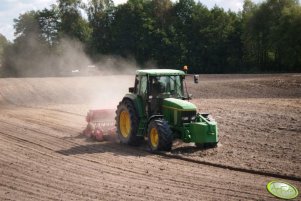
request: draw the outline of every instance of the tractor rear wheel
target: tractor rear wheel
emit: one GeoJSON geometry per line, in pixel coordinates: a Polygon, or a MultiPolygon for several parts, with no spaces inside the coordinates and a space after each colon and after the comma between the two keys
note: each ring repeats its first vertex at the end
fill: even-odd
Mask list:
{"type": "Polygon", "coordinates": [[[135,108],[133,104],[130,100],[122,100],[124,101],[120,102],[117,108],[116,113],[116,119],[115,117],[116,122],[117,134],[119,139],[121,143],[136,146],[140,145],[143,139],[142,137],[137,136],[139,122],[139,118],[135,108]]]}
{"type": "Polygon", "coordinates": [[[167,121],[163,119],[155,119],[150,122],[148,128],[148,143],[151,150],[151,151],[155,152],[156,151],[170,151],[172,146],[173,136],[172,132],[169,126],[167,121]]]}

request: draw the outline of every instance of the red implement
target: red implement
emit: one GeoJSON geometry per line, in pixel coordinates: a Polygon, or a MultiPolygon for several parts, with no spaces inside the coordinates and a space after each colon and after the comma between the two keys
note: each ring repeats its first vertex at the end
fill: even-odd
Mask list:
{"type": "Polygon", "coordinates": [[[83,130],[83,134],[89,137],[93,137],[97,140],[99,141],[103,141],[105,135],[110,135],[115,133],[116,131],[114,117],[115,119],[115,110],[111,109],[103,109],[101,110],[91,110],[87,113],[86,120],[88,124],[84,131],[83,130]]]}

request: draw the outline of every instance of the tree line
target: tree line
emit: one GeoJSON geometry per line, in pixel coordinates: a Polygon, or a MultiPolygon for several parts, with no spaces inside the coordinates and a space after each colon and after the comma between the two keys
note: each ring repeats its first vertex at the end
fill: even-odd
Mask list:
{"type": "MultiPolygon", "coordinates": [[[[71,39],[80,41],[84,46],[85,52],[92,58],[96,59],[98,55],[116,55],[126,58],[135,58],[138,64],[143,68],[147,62],[152,61],[160,68],[173,68],[177,69],[184,65],[188,65],[193,73],[249,73],[282,72],[301,72],[301,7],[298,0],[267,0],[257,4],[249,0],[245,0],[242,11],[237,12],[227,11],[217,6],[209,9],[200,2],[197,3],[193,0],[180,0],[174,3],[169,0],[128,0],[127,3],[115,6],[111,0],[89,0],[87,4],[80,0],[59,0],[51,8],[35,11],[31,11],[21,14],[14,20],[15,36],[13,43],[6,42],[1,51],[2,61],[2,73],[9,75],[17,75],[16,61],[20,56],[25,60],[32,60],[33,57],[37,58],[42,54],[48,54],[61,55],[60,42],[62,38],[67,37],[71,39]]],[[[32,68],[29,64],[22,62],[22,68],[32,68]]],[[[52,72],[49,68],[47,72],[52,72]]]]}

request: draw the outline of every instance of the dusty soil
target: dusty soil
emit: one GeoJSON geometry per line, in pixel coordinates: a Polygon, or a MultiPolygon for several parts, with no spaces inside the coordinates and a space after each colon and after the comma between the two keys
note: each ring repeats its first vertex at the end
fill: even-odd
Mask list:
{"type": "Polygon", "coordinates": [[[270,180],[278,179],[292,183],[300,190],[301,186],[301,119],[301,74],[284,74],[280,75],[200,75],[200,84],[194,85],[191,78],[187,79],[189,91],[195,96],[193,101],[198,107],[200,112],[210,112],[219,124],[220,143],[218,147],[213,149],[197,149],[191,144],[175,142],[172,151],[161,155],[149,154],[145,144],[137,148],[121,145],[114,141],[97,142],[82,136],[81,132],[85,126],[84,116],[89,108],[114,108],[129,86],[133,84],[133,76],[119,76],[56,78],[0,79],[0,200],[201,200],[274,200],[265,187],[270,180]]]}

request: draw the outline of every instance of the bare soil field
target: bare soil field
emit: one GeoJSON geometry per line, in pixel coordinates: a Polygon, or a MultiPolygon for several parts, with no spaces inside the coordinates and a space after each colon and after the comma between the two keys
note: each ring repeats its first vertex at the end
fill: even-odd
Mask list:
{"type": "Polygon", "coordinates": [[[133,83],[133,76],[111,76],[56,78],[14,78],[0,79],[0,200],[202,200],[276,200],[266,190],[266,184],[272,180],[282,180],[293,184],[301,190],[301,74],[277,74],[275,75],[200,75],[200,84],[193,84],[191,77],[187,79],[188,89],[194,96],[193,102],[198,106],[199,112],[212,114],[219,126],[220,141],[217,148],[209,149],[195,148],[194,144],[187,144],[176,141],[171,152],[156,155],[148,153],[146,144],[139,147],[130,147],[119,144],[113,136],[104,142],[98,142],[80,135],[86,124],[84,116],[89,108],[115,108],[118,102],[133,83]]]}

